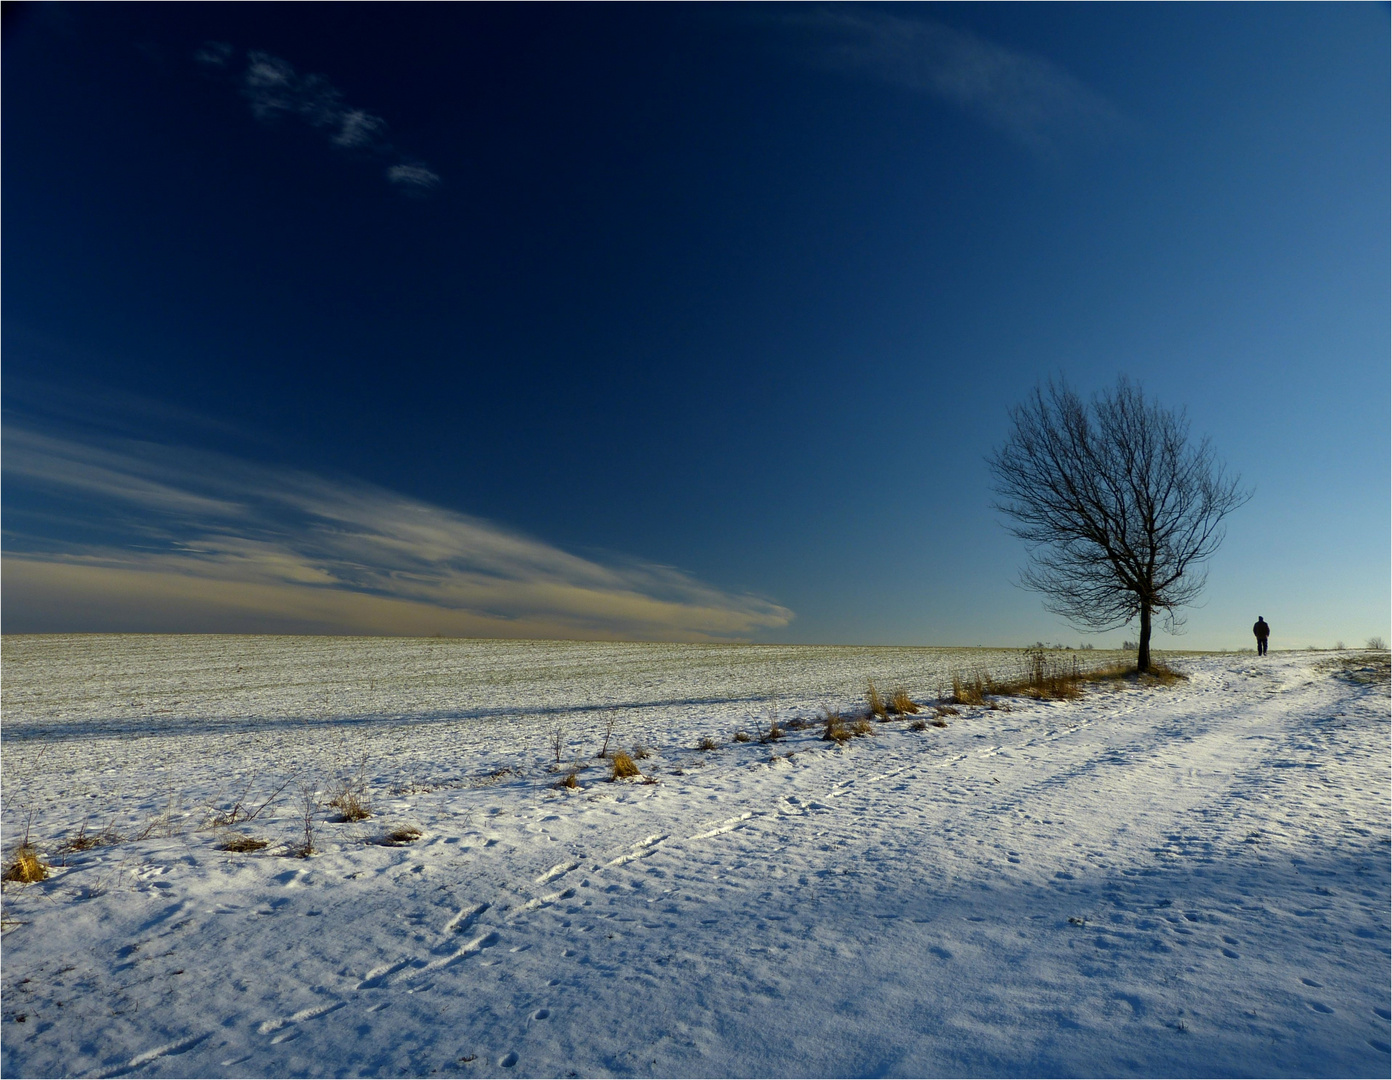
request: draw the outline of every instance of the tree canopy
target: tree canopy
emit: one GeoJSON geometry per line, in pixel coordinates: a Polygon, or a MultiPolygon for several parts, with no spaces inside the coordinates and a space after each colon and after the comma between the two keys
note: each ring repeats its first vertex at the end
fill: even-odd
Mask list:
{"type": "Polygon", "coordinates": [[[1000,501],[995,506],[1011,520],[1007,528],[1029,546],[1030,561],[1020,577],[1023,585],[1044,595],[1046,608],[1080,626],[1103,631],[1140,619],[1138,670],[1149,671],[1152,616],[1163,612],[1172,631],[1184,622],[1180,608],[1196,599],[1206,584],[1206,563],[1224,539],[1223,518],[1251,498],[1236,476],[1228,476],[1207,437],[1191,444],[1187,416],[1150,401],[1123,376],[1112,391],[1101,392],[1087,404],[1062,380],[1035,389],[1030,399],[1012,409],[1012,434],[990,460],[1000,501]]]}

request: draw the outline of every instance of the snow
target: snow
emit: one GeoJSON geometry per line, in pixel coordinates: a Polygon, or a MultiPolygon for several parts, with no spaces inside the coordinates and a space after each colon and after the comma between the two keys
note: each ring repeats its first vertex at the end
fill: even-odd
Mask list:
{"type": "Polygon", "coordinates": [[[950,670],[1018,665],[1018,653],[951,650],[210,637],[4,638],[4,831],[7,852],[28,832],[55,872],[39,885],[5,885],[0,1065],[7,1076],[1015,1075],[1388,1076],[1389,1059],[1389,701],[1385,662],[1353,654],[1207,655],[1174,660],[1191,678],[1169,688],[1116,684],[1071,702],[1012,701],[1010,711],[975,708],[917,732],[898,719],[838,748],[811,725],[770,744],[731,742],[732,733],[863,701],[865,678],[931,700],[950,670]],[[303,837],[305,791],[318,801],[361,772],[374,816],[344,824],[319,805],[311,858],[291,857],[303,837]],[[252,807],[284,788],[241,832],[270,841],[262,852],[228,853],[208,818],[238,800],[252,807]],[[596,754],[611,719],[614,748],[648,747],[643,780],[609,783],[596,754]],[[89,837],[109,827],[123,842],[59,853],[84,826],[89,837]],[[421,835],[391,847],[378,841],[404,826],[421,835]],[[579,764],[576,790],[553,786],[579,764]],[[550,744],[564,728],[560,766],[550,744]]]}

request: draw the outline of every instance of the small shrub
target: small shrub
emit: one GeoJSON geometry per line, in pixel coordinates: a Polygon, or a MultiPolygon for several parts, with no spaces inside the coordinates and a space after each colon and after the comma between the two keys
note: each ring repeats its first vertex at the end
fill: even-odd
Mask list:
{"type": "Polygon", "coordinates": [[[619,751],[614,754],[611,760],[611,780],[617,780],[627,778],[637,777],[641,775],[638,766],[628,754],[619,751]]]}
{"type": "Polygon", "coordinates": [[[221,850],[237,853],[249,853],[264,849],[269,845],[267,840],[240,834],[229,834],[220,840],[217,847],[221,850]]]}
{"type": "Polygon", "coordinates": [[[824,729],[821,737],[822,741],[833,741],[839,744],[844,743],[852,737],[850,730],[845,725],[844,718],[834,712],[828,711],[825,718],[824,729]]]}
{"type": "Polygon", "coordinates": [[[1387,651],[1387,645],[1384,639],[1379,636],[1373,636],[1366,640],[1365,646],[1368,650],[1379,651],[1387,651]]]}
{"type": "Polygon", "coordinates": [[[717,750],[720,745],[712,738],[706,737],[701,739],[698,745],[698,750],[706,752],[717,750]]]}
{"type": "Polygon", "coordinates": [[[873,681],[868,679],[867,692],[867,701],[870,714],[884,719],[888,716],[885,704],[873,681]]]}
{"type": "Polygon", "coordinates": [[[852,735],[858,737],[872,734],[874,730],[873,726],[866,717],[861,717],[854,722],[851,728],[852,735]]]}
{"type": "Polygon", "coordinates": [[[318,809],[317,792],[312,781],[306,780],[301,785],[300,819],[303,829],[303,842],[292,850],[292,854],[301,858],[309,858],[316,851],[314,842],[315,816],[318,809]]]}
{"type": "Polygon", "coordinates": [[[769,728],[762,732],[760,737],[759,742],[764,743],[774,742],[784,737],[786,733],[775,720],[769,728]]]}
{"type": "Polygon", "coordinates": [[[3,881],[13,881],[23,883],[34,883],[42,881],[48,877],[50,868],[39,856],[36,850],[26,842],[16,850],[11,862],[0,877],[3,881]]]}
{"type": "Polygon", "coordinates": [[[142,841],[153,836],[174,837],[182,831],[186,815],[181,812],[181,801],[178,795],[171,790],[167,798],[165,808],[158,814],[150,817],[135,835],[136,841],[142,841]]]}
{"type": "Polygon", "coordinates": [[[926,729],[927,725],[927,721],[921,718],[917,718],[909,724],[909,730],[914,731],[922,731],[926,729]]]}
{"type": "Polygon", "coordinates": [[[746,743],[750,741],[750,735],[746,732],[741,730],[736,732],[733,737],[733,741],[740,743],[746,743]]]}
{"type": "Polygon", "coordinates": [[[912,715],[920,712],[920,706],[910,698],[906,690],[900,688],[893,691],[887,706],[889,712],[901,715],[912,715]]]}
{"type": "Polygon", "coordinates": [[[617,724],[617,717],[612,714],[606,716],[604,740],[601,749],[595,757],[602,759],[607,756],[607,749],[617,724]]]}
{"type": "Polygon", "coordinates": [[[211,815],[205,827],[218,828],[225,828],[237,823],[253,820],[279,797],[290,784],[293,777],[287,778],[277,787],[261,803],[254,806],[248,801],[249,793],[257,778],[254,774],[247,782],[240,796],[235,799],[229,808],[212,810],[211,815]]]}
{"type": "Polygon", "coordinates": [[[651,752],[645,745],[639,744],[635,746],[631,756],[636,761],[647,760],[651,757],[651,752]]]}
{"type": "Polygon", "coordinates": [[[937,705],[934,710],[935,716],[939,717],[946,716],[959,716],[961,711],[949,705],[937,705]]]}
{"type": "Polygon", "coordinates": [[[554,785],[555,788],[577,789],[581,787],[577,779],[578,771],[572,771],[554,785]]]}
{"type": "Polygon", "coordinates": [[[930,721],[931,725],[938,728],[945,728],[948,726],[948,722],[940,717],[936,717],[930,721]]]}

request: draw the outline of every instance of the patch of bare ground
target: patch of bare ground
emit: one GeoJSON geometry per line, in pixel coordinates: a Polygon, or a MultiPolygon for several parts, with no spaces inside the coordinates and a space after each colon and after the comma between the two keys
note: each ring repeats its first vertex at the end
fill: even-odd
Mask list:
{"type": "Polygon", "coordinates": [[[1392,653],[1376,650],[1363,650],[1347,654],[1330,657],[1319,662],[1317,667],[1337,677],[1364,684],[1387,683],[1392,679],[1392,653]]]}

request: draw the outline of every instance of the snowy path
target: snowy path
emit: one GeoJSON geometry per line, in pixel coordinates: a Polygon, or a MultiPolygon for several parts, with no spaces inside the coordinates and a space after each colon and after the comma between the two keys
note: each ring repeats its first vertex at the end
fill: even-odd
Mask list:
{"type": "Polygon", "coordinates": [[[910,731],[899,721],[838,749],[803,730],[770,747],[744,743],[704,754],[669,746],[645,764],[661,783],[601,784],[593,771],[581,792],[555,791],[537,778],[375,799],[376,820],[318,827],[325,852],[308,860],[219,852],[204,832],[83,852],[49,882],[7,893],[3,969],[3,1067],[6,1075],[1338,1075],[1389,1074],[1389,770],[1387,686],[1337,679],[1309,655],[1190,660],[1191,682],[1171,689],[1100,691],[1074,703],[1016,704],[1012,713],[975,711],[944,730],[910,731]],[[413,822],[424,835],[402,848],[364,844],[388,822],[413,822]]]}

